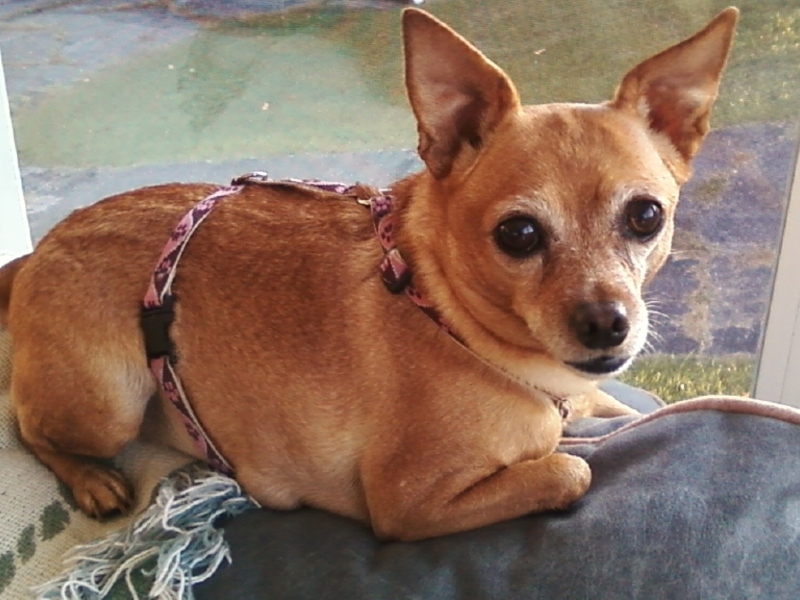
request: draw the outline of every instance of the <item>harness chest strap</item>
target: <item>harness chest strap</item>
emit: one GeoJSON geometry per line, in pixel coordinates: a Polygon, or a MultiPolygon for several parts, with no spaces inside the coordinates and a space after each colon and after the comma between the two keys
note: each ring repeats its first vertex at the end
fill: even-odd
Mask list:
{"type": "MultiPolygon", "coordinates": [[[[143,301],[140,322],[144,337],[146,354],[150,368],[169,402],[176,408],[185,427],[199,452],[214,469],[226,475],[233,475],[234,469],[217,448],[194,412],[175,369],[177,356],[168,330],[174,318],[175,296],[172,289],[178,265],[192,235],[211,212],[221,201],[240,192],[248,184],[289,183],[302,185],[310,183],[297,180],[271,181],[265,173],[252,173],[233,180],[230,186],[221,188],[198,203],[184,215],[172,232],[157,262],[143,301]]],[[[313,182],[314,187],[343,195],[350,187],[339,183],[313,182]]]]}
{"type": "MultiPolygon", "coordinates": [[[[370,209],[378,238],[385,253],[380,269],[383,282],[393,294],[404,292],[425,314],[433,320],[463,347],[487,365],[523,385],[528,385],[510,373],[473,352],[453,330],[435,307],[431,305],[411,283],[411,272],[394,243],[393,234],[394,225],[393,200],[389,194],[379,194],[370,198],[362,198],[362,186],[348,186],[341,183],[294,179],[272,180],[262,171],[235,178],[229,186],[221,188],[198,203],[185,214],[173,231],[157,262],[144,298],[141,313],[141,326],[144,336],[146,353],[150,367],[168,401],[176,408],[187,431],[201,454],[214,469],[226,475],[234,475],[233,468],[216,447],[193,410],[175,369],[178,358],[169,334],[169,328],[174,318],[174,304],[176,300],[172,287],[180,259],[192,235],[203,221],[222,200],[237,194],[249,184],[268,185],[290,184],[350,196],[370,209]]],[[[543,390],[539,390],[550,397],[563,419],[568,416],[568,401],[543,390]]]]}
{"type": "Polygon", "coordinates": [[[233,185],[218,190],[194,206],[181,220],[173,231],[157,262],[144,298],[141,316],[141,324],[145,342],[145,348],[150,368],[159,383],[164,395],[177,410],[186,429],[197,448],[215,470],[227,475],[233,475],[233,469],[211,440],[192,409],[174,366],[177,360],[169,333],[169,328],[173,320],[175,296],[172,292],[172,286],[180,259],[193,233],[220,201],[241,191],[242,185],[233,185]]]}

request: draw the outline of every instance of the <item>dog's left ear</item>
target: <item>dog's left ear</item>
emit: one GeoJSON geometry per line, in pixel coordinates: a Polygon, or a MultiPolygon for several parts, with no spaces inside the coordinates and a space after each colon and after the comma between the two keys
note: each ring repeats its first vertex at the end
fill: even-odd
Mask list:
{"type": "Polygon", "coordinates": [[[709,128],[709,119],[712,106],[717,96],[720,80],[728,57],[739,12],[736,8],[731,7],[724,10],[702,30],[686,40],[646,60],[627,73],[619,87],[611,105],[623,109],[634,111],[646,119],[652,129],[666,135],[687,163],[694,156],[709,128]]]}
{"type": "Polygon", "coordinates": [[[510,112],[520,109],[520,101],[516,89],[506,74],[472,45],[442,22],[425,12],[408,7],[403,14],[406,85],[410,102],[418,124],[418,153],[436,179],[443,179],[455,171],[466,169],[494,128],[510,112]]]}

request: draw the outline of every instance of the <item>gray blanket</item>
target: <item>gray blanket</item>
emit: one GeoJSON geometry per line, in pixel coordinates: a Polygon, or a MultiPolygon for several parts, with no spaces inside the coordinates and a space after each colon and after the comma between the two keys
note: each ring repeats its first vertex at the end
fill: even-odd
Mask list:
{"type": "Polygon", "coordinates": [[[681,600],[745,599],[796,600],[800,597],[800,411],[750,400],[720,397],[696,399],[661,409],[651,402],[653,413],[641,419],[583,420],[571,427],[561,449],[587,458],[595,477],[589,493],[569,511],[532,516],[457,535],[415,543],[380,543],[360,524],[314,510],[279,513],[266,510],[248,512],[226,524],[226,537],[232,548],[233,563],[194,589],[198,600],[378,599],[612,599],[681,600]]]}

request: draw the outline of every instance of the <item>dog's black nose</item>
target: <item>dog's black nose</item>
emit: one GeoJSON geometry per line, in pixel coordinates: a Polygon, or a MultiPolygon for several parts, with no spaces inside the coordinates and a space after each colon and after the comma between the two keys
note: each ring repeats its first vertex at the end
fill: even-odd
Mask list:
{"type": "Polygon", "coordinates": [[[623,342],[629,331],[629,323],[624,306],[618,302],[596,302],[580,304],[572,315],[570,325],[579,341],[586,347],[590,349],[601,349],[615,347],[623,342]]]}

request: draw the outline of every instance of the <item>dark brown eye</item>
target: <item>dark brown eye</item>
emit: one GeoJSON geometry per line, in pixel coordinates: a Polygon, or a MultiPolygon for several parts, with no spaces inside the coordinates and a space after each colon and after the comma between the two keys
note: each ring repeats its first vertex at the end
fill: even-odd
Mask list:
{"type": "Polygon", "coordinates": [[[658,202],[650,198],[636,198],[627,204],[625,211],[625,226],[628,233],[641,240],[645,240],[653,236],[660,230],[664,220],[662,207],[658,202]]]}
{"type": "Polygon", "coordinates": [[[512,257],[521,258],[528,256],[544,247],[544,236],[538,223],[530,217],[521,216],[508,219],[500,223],[495,230],[494,235],[496,243],[501,250],[512,257]]]}

